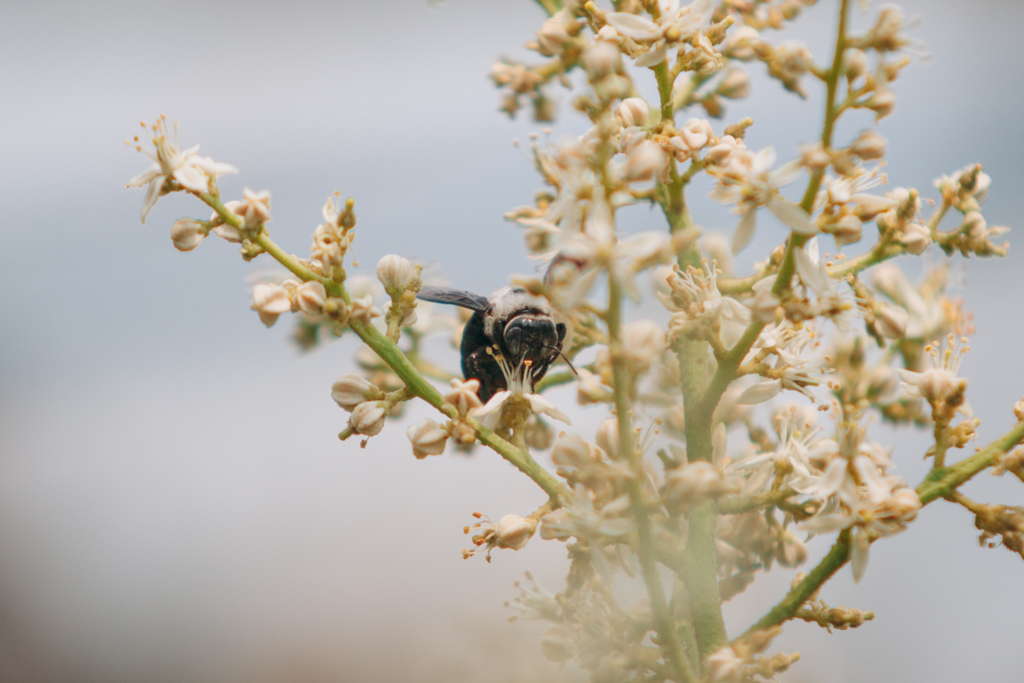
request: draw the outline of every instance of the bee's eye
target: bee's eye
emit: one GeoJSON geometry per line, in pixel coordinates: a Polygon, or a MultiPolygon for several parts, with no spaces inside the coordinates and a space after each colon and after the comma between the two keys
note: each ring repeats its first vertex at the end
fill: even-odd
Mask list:
{"type": "Polygon", "coordinates": [[[517,325],[509,325],[505,332],[504,337],[505,342],[509,350],[514,356],[518,356],[520,353],[523,331],[521,327],[517,325]]]}

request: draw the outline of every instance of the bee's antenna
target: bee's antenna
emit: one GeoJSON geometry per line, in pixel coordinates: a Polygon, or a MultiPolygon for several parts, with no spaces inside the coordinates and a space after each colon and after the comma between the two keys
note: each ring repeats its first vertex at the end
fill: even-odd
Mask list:
{"type": "Polygon", "coordinates": [[[558,354],[567,364],[570,368],[574,375],[578,375],[578,373],[573,365],[569,359],[563,353],[560,348],[552,346],[545,346],[544,348],[555,350],[558,354]]]}

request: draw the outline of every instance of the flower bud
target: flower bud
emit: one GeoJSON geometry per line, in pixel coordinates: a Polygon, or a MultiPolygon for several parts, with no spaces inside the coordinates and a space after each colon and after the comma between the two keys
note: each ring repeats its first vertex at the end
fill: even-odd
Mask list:
{"type": "Polygon", "coordinates": [[[632,373],[637,374],[646,371],[654,361],[665,349],[665,334],[661,327],[652,320],[639,320],[625,326],[623,330],[623,352],[626,363],[632,373]]]}
{"type": "Polygon", "coordinates": [[[351,413],[357,406],[366,401],[378,398],[381,394],[381,390],[375,385],[362,376],[350,373],[338,378],[333,384],[331,390],[332,399],[342,408],[351,413]]]}
{"type": "Polygon", "coordinates": [[[848,48],[843,55],[843,69],[847,80],[851,82],[868,73],[869,67],[868,57],[864,51],[856,48],[848,48]]]}
{"type": "Polygon", "coordinates": [[[193,250],[207,236],[207,232],[202,224],[192,219],[187,218],[183,218],[174,222],[171,229],[171,238],[174,245],[179,251],[185,252],[193,250]]]}
{"type": "Polygon", "coordinates": [[[721,50],[724,56],[743,61],[749,61],[755,57],[755,47],[761,42],[760,35],[756,29],[750,26],[743,25],[730,30],[721,50]]]}
{"type": "Polygon", "coordinates": [[[253,296],[254,302],[250,309],[257,311],[261,321],[268,327],[272,326],[280,315],[291,310],[291,302],[284,287],[273,284],[258,284],[253,289],[253,296]]]}
{"type": "Polygon", "coordinates": [[[837,245],[841,247],[847,244],[852,244],[857,242],[861,239],[863,231],[863,224],[854,214],[846,214],[827,231],[833,235],[837,245]]]}
{"type": "Polygon", "coordinates": [[[879,88],[865,103],[865,107],[876,113],[876,121],[888,116],[894,109],[897,101],[894,93],[891,89],[885,88],[879,88]]]}
{"type": "Polygon", "coordinates": [[[596,441],[598,446],[612,459],[620,459],[620,453],[619,431],[616,418],[607,418],[599,426],[596,435],[596,441]]]}
{"type": "Polygon", "coordinates": [[[559,437],[555,442],[550,456],[552,461],[556,466],[570,468],[579,470],[591,463],[590,445],[579,436],[574,434],[566,434],[559,437]]]}
{"type": "Polygon", "coordinates": [[[414,456],[418,459],[422,459],[429,455],[439,455],[444,451],[448,437],[448,432],[433,420],[428,419],[421,423],[407,428],[407,436],[412,444],[414,456]]]}
{"type": "Polygon", "coordinates": [[[805,562],[807,557],[807,549],[805,544],[793,534],[788,532],[783,532],[776,549],[775,555],[779,563],[783,566],[793,568],[805,562]]]}
{"type": "Polygon", "coordinates": [[[538,52],[545,56],[553,56],[562,53],[566,44],[570,42],[571,38],[564,23],[561,18],[552,17],[545,21],[542,25],[540,29],[536,31],[538,52]]]}
{"type": "Polygon", "coordinates": [[[243,191],[243,200],[234,209],[235,213],[241,217],[245,228],[255,228],[271,219],[269,210],[270,194],[269,190],[255,192],[246,187],[243,191]]]}
{"type": "Polygon", "coordinates": [[[750,80],[749,76],[746,72],[739,69],[732,69],[727,72],[719,84],[717,90],[718,94],[729,99],[737,99],[747,97],[750,92],[750,80]]]}
{"type": "Polygon", "coordinates": [[[483,406],[478,394],[480,383],[478,379],[471,379],[463,382],[457,379],[451,379],[452,390],[445,394],[444,400],[452,405],[456,408],[460,415],[465,416],[471,409],[483,406]]]}
{"type": "Polygon", "coordinates": [[[537,523],[514,514],[506,514],[500,519],[495,527],[496,546],[516,550],[520,549],[525,546],[536,530],[537,523]]]}
{"type": "Polygon", "coordinates": [[[850,151],[863,160],[874,160],[883,158],[886,151],[886,140],[879,134],[871,129],[863,132],[858,136],[850,147],[850,151]]]}
{"type": "Polygon", "coordinates": [[[914,255],[919,255],[925,251],[932,243],[930,232],[926,226],[918,221],[907,224],[901,236],[901,242],[907,248],[908,252],[914,255]]]}
{"type": "Polygon", "coordinates": [[[419,280],[419,274],[411,262],[400,256],[392,254],[384,257],[379,261],[376,270],[377,276],[390,296],[397,296],[408,289],[419,280]]]}
{"type": "Polygon", "coordinates": [[[709,499],[719,498],[732,490],[725,481],[720,471],[707,461],[696,461],[675,469],[668,475],[666,489],[668,497],[687,504],[697,503],[709,499]]]}
{"type": "Polygon", "coordinates": [[[876,328],[881,335],[889,339],[897,340],[902,338],[906,333],[906,329],[909,322],[909,315],[903,308],[896,306],[891,306],[883,304],[879,304],[875,312],[876,316],[876,328]]]}
{"type": "Polygon", "coordinates": [[[630,97],[622,101],[619,105],[617,111],[618,116],[626,127],[641,126],[647,125],[649,114],[649,109],[647,104],[642,98],[634,97],[630,97]]]}
{"type": "Polygon", "coordinates": [[[967,235],[971,237],[978,238],[982,236],[987,226],[987,222],[979,211],[971,211],[967,212],[964,216],[961,230],[967,235]]]}
{"type": "Polygon", "coordinates": [[[594,42],[583,52],[582,63],[584,68],[593,80],[602,80],[614,71],[619,58],[619,50],[617,46],[603,40],[594,42]]]}
{"type": "Polygon", "coordinates": [[[567,627],[556,625],[549,628],[544,634],[541,639],[540,647],[543,654],[547,659],[553,662],[560,663],[567,661],[573,657],[573,644],[572,633],[567,627]]]}
{"type": "Polygon", "coordinates": [[[354,408],[350,417],[350,426],[355,432],[368,436],[377,435],[383,427],[387,412],[382,401],[365,401],[354,408]]]}
{"type": "Polygon", "coordinates": [[[643,141],[633,147],[626,156],[622,177],[627,182],[641,182],[653,179],[656,173],[664,167],[666,162],[666,156],[664,151],[658,144],[651,141],[643,141]]]}
{"type": "Polygon", "coordinates": [[[325,313],[327,295],[324,285],[317,281],[309,281],[303,283],[296,288],[295,293],[295,302],[301,312],[306,315],[312,318],[317,318],[325,313]]]}

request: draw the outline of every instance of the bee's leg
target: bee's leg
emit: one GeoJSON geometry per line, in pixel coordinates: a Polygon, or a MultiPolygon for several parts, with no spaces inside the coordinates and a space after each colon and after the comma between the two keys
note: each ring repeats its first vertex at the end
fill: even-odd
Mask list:
{"type": "Polygon", "coordinates": [[[485,403],[496,393],[507,389],[507,384],[504,375],[495,359],[488,353],[486,348],[479,348],[463,358],[462,366],[465,379],[476,379],[480,382],[479,397],[485,403]]]}

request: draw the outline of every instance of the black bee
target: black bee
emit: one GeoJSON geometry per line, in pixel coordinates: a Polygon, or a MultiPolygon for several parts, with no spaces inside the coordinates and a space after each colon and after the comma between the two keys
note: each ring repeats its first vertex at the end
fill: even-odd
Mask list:
{"type": "Polygon", "coordinates": [[[552,307],[544,297],[533,295],[521,287],[506,286],[493,293],[489,298],[470,292],[446,288],[422,287],[418,294],[419,298],[428,301],[460,306],[474,311],[464,330],[460,348],[463,374],[466,380],[476,379],[480,382],[479,397],[485,403],[497,392],[509,389],[530,392],[534,384],[543,378],[552,362],[560,355],[566,332],[566,324],[554,320],[552,307]]]}

